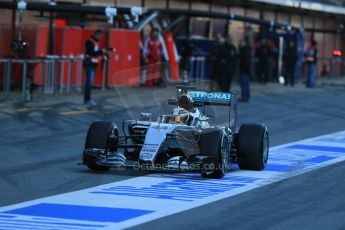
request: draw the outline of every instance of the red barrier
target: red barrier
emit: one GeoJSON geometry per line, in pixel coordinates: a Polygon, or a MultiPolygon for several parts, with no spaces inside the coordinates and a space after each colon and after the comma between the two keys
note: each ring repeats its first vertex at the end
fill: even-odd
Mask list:
{"type": "MultiPolygon", "coordinates": [[[[65,27],[61,28],[56,28],[56,37],[55,42],[56,40],[55,46],[56,54],[59,56],[74,57],[83,54],[82,33],[82,29],[78,28],[70,27],[65,27]]],[[[77,72],[78,63],[73,63],[72,70],[72,77],[71,81],[72,85],[78,85],[78,79],[82,76],[78,76],[78,70],[77,72]]],[[[68,78],[68,74],[69,68],[68,70],[69,62],[63,62],[63,83],[65,86],[69,82],[68,78]]],[[[59,76],[61,76],[61,69],[59,69],[59,76]]]]}
{"type": "MultiPolygon", "coordinates": [[[[12,34],[11,29],[10,27],[5,27],[1,26],[0,29],[0,45],[1,43],[0,50],[0,58],[4,58],[4,57],[9,55],[10,53],[10,46],[12,38],[12,34]]],[[[2,87],[4,80],[4,76],[2,76],[3,70],[5,68],[4,64],[1,64],[0,62],[0,86],[2,87]]]]}
{"type": "Polygon", "coordinates": [[[10,53],[10,45],[13,38],[12,37],[12,31],[10,27],[1,26],[0,29],[0,45],[1,43],[0,50],[0,57],[3,58],[4,56],[8,56],[10,53]]]}
{"type": "Polygon", "coordinates": [[[176,48],[173,35],[172,33],[165,33],[164,35],[164,39],[167,50],[168,55],[169,57],[170,75],[172,80],[179,80],[179,74],[178,55],[176,49],[176,48]]]}
{"type": "MultiPolygon", "coordinates": [[[[29,47],[28,48],[25,52],[16,54],[16,57],[21,58],[34,58],[35,56],[35,52],[37,44],[36,42],[37,38],[37,27],[28,27],[30,28],[25,28],[23,31],[23,41],[25,41],[29,43],[29,47]]],[[[22,78],[23,80],[22,73],[22,67],[24,67],[20,64],[19,63],[17,69],[19,69],[16,75],[13,76],[13,79],[16,84],[17,88],[22,86],[22,78]]],[[[34,75],[37,64],[33,63],[29,64],[28,63],[27,75],[31,77],[35,76],[34,75]]],[[[13,68],[17,68],[15,66],[14,64],[13,68]]]]}
{"type": "Polygon", "coordinates": [[[36,33],[36,37],[35,52],[35,56],[38,57],[44,57],[47,55],[48,47],[48,27],[44,26],[39,26],[36,33]]]}
{"type": "MultiPolygon", "coordinates": [[[[64,55],[68,57],[77,56],[83,54],[83,50],[82,37],[83,30],[79,28],[67,27],[66,26],[64,33],[64,38],[63,55],[64,55]]],[[[74,62],[73,65],[72,78],[72,82],[73,86],[78,84],[78,79],[80,79],[79,81],[81,84],[81,80],[80,77],[82,77],[77,74],[81,75],[83,73],[78,73],[77,69],[78,67],[78,63],[74,62]]],[[[65,72],[64,77],[64,81],[65,83],[69,80],[67,80],[68,76],[68,68],[64,68],[65,72]]]]}
{"type": "MultiPolygon", "coordinates": [[[[48,31],[49,33],[48,27],[44,26],[39,26],[36,33],[36,39],[35,56],[38,57],[44,57],[47,55],[48,47],[48,31]]],[[[44,68],[41,68],[41,65],[36,65],[34,73],[35,78],[34,79],[34,83],[38,85],[42,85],[43,84],[44,68]]]]}
{"type": "MultiPolygon", "coordinates": [[[[140,32],[124,30],[112,30],[106,31],[100,43],[100,48],[115,47],[118,51],[110,53],[110,59],[108,65],[108,69],[107,82],[109,86],[124,85],[132,85],[139,84],[140,80],[140,32]]],[[[68,57],[72,55],[75,57],[84,53],[84,44],[94,33],[95,29],[84,29],[68,27],[56,27],[54,32],[54,46],[55,54],[59,56],[64,56],[68,57]]],[[[36,28],[23,30],[23,38],[30,43],[29,50],[17,57],[33,58],[36,57],[44,57],[48,54],[49,38],[49,29],[45,26],[40,26],[36,28]]],[[[0,28],[0,41],[4,46],[0,47],[0,56],[3,57],[6,55],[13,54],[9,49],[11,38],[8,27],[6,30],[0,28]]],[[[45,68],[40,65],[29,65],[33,67],[32,71],[28,70],[30,75],[30,71],[35,76],[34,80],[35,84],[41,85],[44,83],[43,78],[45,75],[45,68]]],[[[21,71],[21,64],[15,64],[13,67],[13,84],[20,85],[22,80],[21,71]]],[[[69,72],[68,62],[63,62],[64,67],[62,76],[60,65],[57,65],[58,77],[63,76],[63,85],[67,85],[69,72]]],[[[80,81],[82,73],[77,71],[77,63],[74,62],[71,82],[74,86],[77,83],[85,83],[80,81]]],[[[102,63],[100,63],[97,69],[95,77],[94,86],[102,86],[103,72],[102,63]]],[[[79,62],[79,68],[81,67],[79,62]]],[[[61,82],[59,78],[59,83],[61,82]]]]}
{"type": "Polygon", "coordinates": [[[136,31],[118,30],[109,30],[109,47],[116,47],[116,52],[111,54],[108,67],[108,86],[125,85],[134,85],[139,84],[140,80],[140,33],[136,31]]]}
{"type": "Polygon", "coordinates": [[[136,85],[140,83],[140,54],[141,56],[140,49],[140,43],[141,37],[139,32],[131,31],[124,31],[126,34],[126,51],[124,55],[125,59],[123,66],[124,70],[127,74],[127,78],[126,83],[130,85],[136,85]]]}

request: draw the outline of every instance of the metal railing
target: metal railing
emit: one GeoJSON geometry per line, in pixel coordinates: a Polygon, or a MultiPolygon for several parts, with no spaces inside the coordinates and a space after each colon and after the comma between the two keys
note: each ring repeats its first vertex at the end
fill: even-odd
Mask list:
{"type": "MultiPolygon", "coordinates": [[[[326,71],[327,75],[326,76],[330,78],[336,78],[343,75],[345,70],[345,63],[343,59],[339,57],[335,57],[331,58],[320,58],[319,61],[320,65],[327,64],[329,65],[327,66],[326,67],[326,71]],[[323,62],[324,60],[324,64],[323,62]]],[[[324,68],[323,65],[322,68],[324,68]]]]}
{"type": "Polygon", "coordinates": [[[9,96],[9,93],[11,89],[11,77],[10,73],[12,72],[12,66],[11,59],[0,59],[0,63],[3,64],[3,77],[2,82],[3,86],[2,89],[4,96],[3,96],[6,100],[9,96]]]}
{"type": "Polygon", "coordinates": [[[6,58],[0,59],[0,61],[3,65],[2,87],[3,95],[3,99],[7,100],[13,88],[14,64],[21,64],[21,92],[24,100],[31,100],[31,89],[33,84],[37,85],[39,95],[45,94],[49,95],[53,95],[57,93],[71,93],[74,88],[77,92],[82,92],[83,72],[82,63],[84,58],[82,55],[76,56],[60,56],[50,55],[43,58],[18,59],[12,58],[6,58]],[[33,76],[29,77],[28,70],[29,64],[36,65],[33,76]],[[74,67],[76,70],[76,75],[73,82],[74,67]]]}
{"type": "MultiPolygon", "coordinates": [[[[4,58],[0,59],[0,65],[3,69],[0,73],[0,84],[2,83],[0,90],[0,100],[6,100],[10,98],[10,94],[14,89],[13,85],[16,83],[17,87],[20,83],[22,85],[16,89],[16,93],[20,90],[23,100],[31,100],[32,96],[32,85],[35,84],[36,91],[38,96],[45,95],[51,95],[67,93],[68,94],[74,90],[81,93],[83,89],[83,55],[75,56],[52,56],[47,56],[43,58],[18,59],[12,58],[4,58]],[[21,82],[16,82],[14,82],[14,71],[21,75],[21,82]],[[31,78],[29,73],[29,65],[36,65],[34,73],[31,78]],[[18,67],[14,64],[20,64],[21,71],[15,71],[18,67]]],[[[190,66],[187,81],[202,82],[209,79],[207,75],[207,58],[204,56],[192,56],[190,59],[190,66]]],[[[336,77],[344,73],[345,68],[345,63],[343,59],[337,58],[324,59],[320,58],[319,63],[327,63],[328,67],[327,77],[331,78],[336,77]]],[[[105,91],[107,82],[106,69],[103,68],[101,83],[101,89],[105,91]]],[[[255,73],[255,61],[253,58],[253,73],[255,73]]],[[[104,67],[107,67],[107,62],[103,62],[104,67]]],[[[163,75],[170,75],[166,73],[163,75]]],[[[165,73],[168,68],[166,68],[165,73]]]]}

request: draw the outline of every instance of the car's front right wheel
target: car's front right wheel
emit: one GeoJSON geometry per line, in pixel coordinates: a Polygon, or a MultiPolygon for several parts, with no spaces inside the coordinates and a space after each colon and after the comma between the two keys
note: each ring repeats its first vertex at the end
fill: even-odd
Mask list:
{"type": "MultiPolygon", "coordinates": [[[[112,152],[116,150],[115,141],[110,137],[115,133],[117,136],[118,131],[115,123],[106,121],[96,121],[91,124],[88,130],[85,142],[85,149],[104,149],[106,153],[108,151],[112,152]]],[[[97,158],[93,156],[90,156],[85,153],[83,155],[83,161],[89,169],[96,171],[108,171],[111,167],[97,164],[97,158]]]]}

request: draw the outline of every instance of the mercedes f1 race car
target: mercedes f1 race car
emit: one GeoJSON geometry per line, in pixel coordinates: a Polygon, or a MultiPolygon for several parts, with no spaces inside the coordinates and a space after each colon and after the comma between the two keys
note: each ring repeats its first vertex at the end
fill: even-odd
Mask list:
{"type": "Polygon", "coordinates": [[[113,167],[126,167],[129,160],[135,162],[136,167],[150,171],[160,170],[167,171],[198,171],[203,177],[212,178],[222,178],[232,164],[238,164],[240,169],[253,170],[263,170],[267,162],[269,146],[269,137],[267,128],[263,125],[257,124],[243,124],[236,133],[237,100],[232,93],[203,91],[189,86],[177,86],[177,97],[168,101],[169,104],[175,106],[173,113],[159,116],[157,120],[153,122],[151,113],[141,113],[140,119],[123,121],[122,126],[122,136],[115,122],[109,121],[96,121],[91,124],[87,133],[83,155],[83,164],[93,171],[106,171],[113,167]],[[229,123],[226,127],[215,126],[209,123],[210,118],[203,113],[205,107],[210,105],[225,106],[229,109],[229,123]]]}

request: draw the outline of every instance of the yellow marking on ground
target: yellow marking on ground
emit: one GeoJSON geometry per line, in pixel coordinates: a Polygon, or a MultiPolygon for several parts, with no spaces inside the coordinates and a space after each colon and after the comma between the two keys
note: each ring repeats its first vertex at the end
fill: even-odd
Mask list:
{"type": "Polygon", "coordinates": [[[28,112],[35,112],[46,111],[50,109],[50,107],[46,107],[42,108],[24,108],[16,109],[15,111],[19,113],[28,112]]]}
{"type": "Polygon", "coordinates": [[[67,116],[77,115],[82,114],[92,113],[96,113],[98,111],[96,110],[82,110],[80,111],[72,111],[60,112],[60,115],[67,116]]]}

